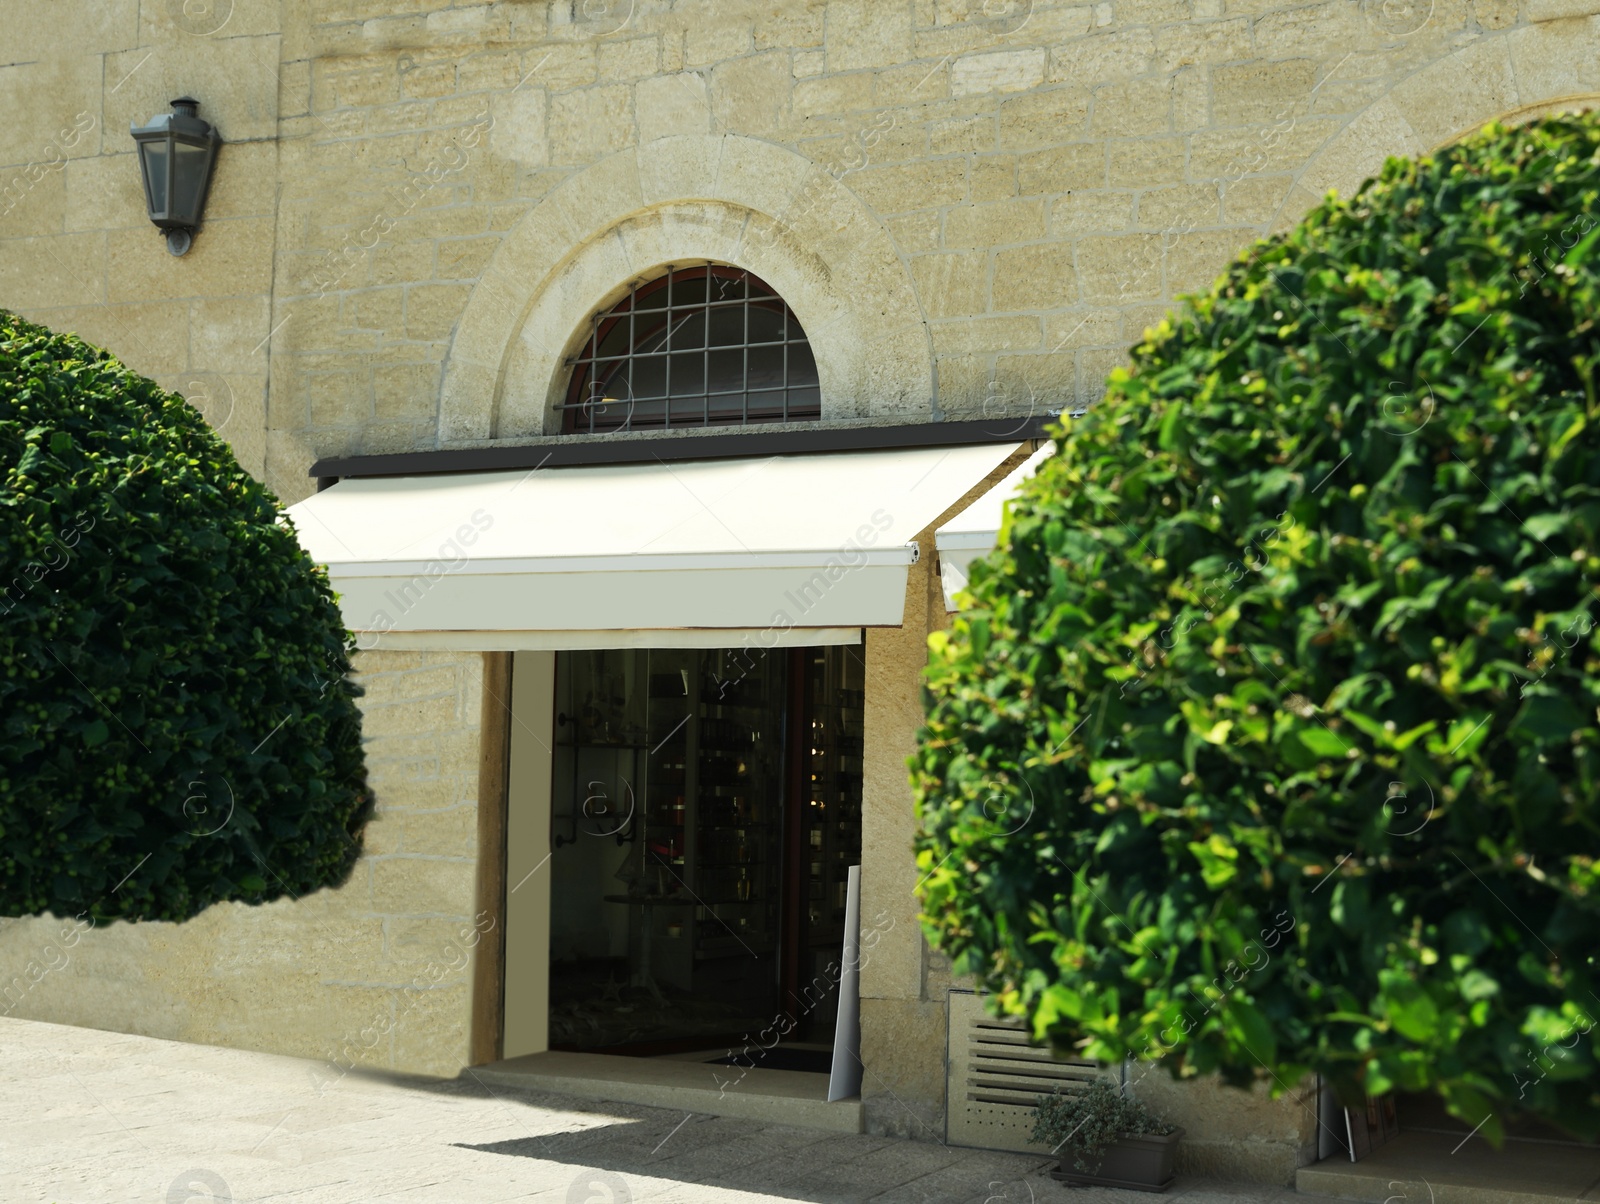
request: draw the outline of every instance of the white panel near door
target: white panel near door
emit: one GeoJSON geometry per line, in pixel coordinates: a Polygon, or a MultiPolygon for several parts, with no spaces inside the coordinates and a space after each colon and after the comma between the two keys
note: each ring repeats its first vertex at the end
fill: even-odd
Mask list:
{"type": "Polygon", "coordinates": [[[521,651],[514,653],[511,685],[512,705],[506,835],[505,968],[503,1058],[541,1052],[548,1048],[548,1027],[551,899],[550,845],[555,689],[555,652],[521,651]]]}

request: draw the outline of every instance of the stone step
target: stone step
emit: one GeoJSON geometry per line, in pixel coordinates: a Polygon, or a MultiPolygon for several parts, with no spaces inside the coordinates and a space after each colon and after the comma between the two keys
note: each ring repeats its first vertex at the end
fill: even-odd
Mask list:
{"type": "Polygon", "coordinates": [[[859,1097],[827,1103],[828,1076],[814,1073],[709,1064],[669,1057],[651,1058],[553,1051],[520,1056],[473,1069],[472,1075],[486,1082],[600,1100],[606,1100],[854,1134],[862,1133],[862,1107],[859,1097]]]}
{"type": "Polygon", "coordinates": [[[1465,1138],[1454,1133],[1405,1132],[1358,1163],[1331,1157],[1296,1172],[1296,1191],[1377,1204],[1551,1204],[1556,1201],[1600,1201],[1600,1149],[1557,1142],[1510,1140],[1497,1151],[1480,1135],[1465,1138]]]}

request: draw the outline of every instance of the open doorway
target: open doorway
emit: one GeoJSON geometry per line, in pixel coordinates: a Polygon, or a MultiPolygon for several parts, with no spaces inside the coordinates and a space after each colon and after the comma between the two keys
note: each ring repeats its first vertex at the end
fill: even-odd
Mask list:
{"type": "Polygon", "coordinates": [[[771,1069],[829,1070],[848,871],[860,858],[863,663],[858,646],[766,650],[713,649],[571,651],[557,654],[551,849],[549,1044],[552,1049],[645,1056],[735,1053],[784,1017],[787,1040],[763,1056],[771,1069]]]}

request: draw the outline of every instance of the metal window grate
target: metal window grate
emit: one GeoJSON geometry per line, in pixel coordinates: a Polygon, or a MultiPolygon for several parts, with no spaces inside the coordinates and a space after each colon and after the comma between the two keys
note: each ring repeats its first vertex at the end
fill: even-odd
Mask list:
{"type": "Polygon", "coordinates": [[[817,419],[821,414],[817,369],[806,336],[794,314],[772,288],[748,271],[720,264],[680,269],[669,266],[664,275],[634,285],[622,301],[591,318],[589,337],[572,363],[572,373],[566,401],[561,405],[564,433],[588,433],[733,425],[817,419]]]}

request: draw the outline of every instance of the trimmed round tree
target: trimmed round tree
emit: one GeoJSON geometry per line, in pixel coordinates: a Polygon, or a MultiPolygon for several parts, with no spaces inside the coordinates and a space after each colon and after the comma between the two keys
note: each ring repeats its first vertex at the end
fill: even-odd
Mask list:
{"type": "Polygon", "coordinates": [[[1011,505],[996,553],[975,567],[964,611],[932,644],[927,723],[914,764],[925,931],[1007,1011],[1029,1018],[1035,1038],[1100,1059],[1163,1057],[1175,1075],[1217,1072],[1238,1085],[1266,1079],[1277,1092],[1317,1071],[1349,1101],[1392,1090],[1437,1092],[1454,1114],[1498,1140],[1503,1119],[1525,1111],[1588,1137],[1600,1130],[1600,804],[1600,375],[1600,122],[1568,115],[1513,130],[1496,126],[1419,162],[1393,160],[1352,198],[1325,202],[1293,229],[1242,254],[1208,293],[1146,335],[1097,407],[1055,435],[1056,449],[1011,505]]]}
{"type": "Polygon", "coordinates": [[[0,807],[0,914],[182,920],[220,900],[265,901],[342,883],[360,852],[359,833],[370,810],[354,685],[347,678],[352,643],[323,572],[307,558],[272,494],[239,466],[228,447],[187,403],[75,337],[58,335],[0,310],[0,807]]]}

